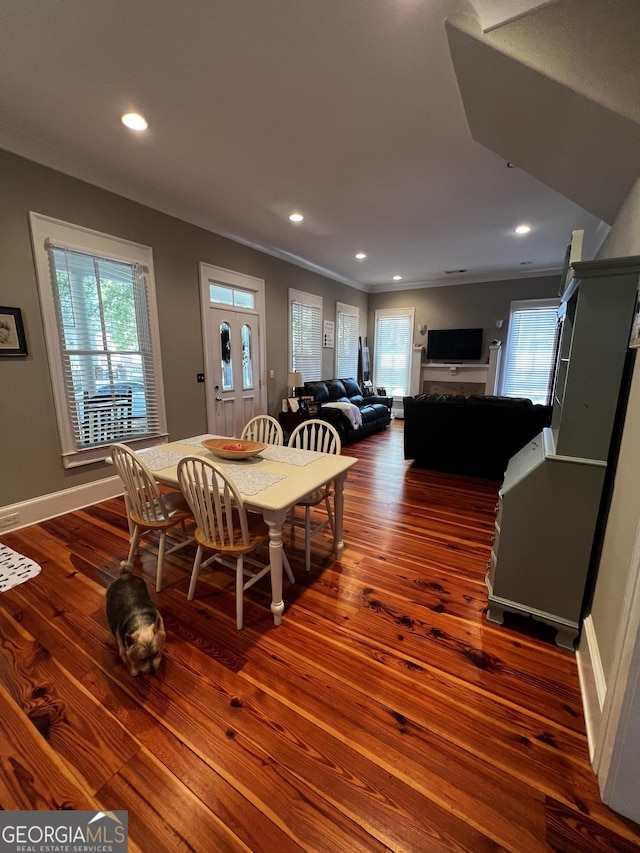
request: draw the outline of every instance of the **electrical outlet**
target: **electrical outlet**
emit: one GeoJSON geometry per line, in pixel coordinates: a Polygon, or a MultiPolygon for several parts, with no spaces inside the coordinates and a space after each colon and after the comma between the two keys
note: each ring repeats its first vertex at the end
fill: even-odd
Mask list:
{"type": "Polygon", "coordinates": [[[19,521],[19,515],[18,511],[13,513],[0,516],[0,528],[8,527],[18,523],[19,521]]]}
{"type": "Polygon", "coordinates": [[[197,382],[200,383],[204,383],[205,381],[205,377],[204,373],[197,373],[197,382]]]}

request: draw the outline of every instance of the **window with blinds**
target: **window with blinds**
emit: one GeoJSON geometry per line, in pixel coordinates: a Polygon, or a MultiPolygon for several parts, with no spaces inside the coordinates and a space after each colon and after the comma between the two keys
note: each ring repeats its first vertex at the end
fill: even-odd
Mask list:
{"type": "Polygon", "coordinates": [[[301,372],[303,381],[321,380],[322,376],[322,298],[314,295],[290,289],[289,294],[290,361],[292,372],[301,372]]]}
{"type": "Polygon", "coordinates": [[[150,439],[166,434],[153,278],[151,249],[32,214],[32,227],[50,368],[55,398],[64,464],[69,467],[105,458],[111,443],[150,439]]]}
{"type": "Polygon", "coordinates": [[[388,395],[399,398],[409,395],[412,337],[412,332],[414,321],[414,308],[390,310],[376,310],[375,317],[374,386],[385,388],[388,395]]]}
{"type": "Polygon", "coordinates": [[[530,300],[511,303],[509,329],[502,380],[501,393],[505,396],[530,398],[534,403],[548,404],[550,379],[553,368],[557,323],[558,300],[530,300]]]}
{"type": "Polygon", "coordinates": [[[359,328],[359,307],[337,302],[336,307],[336,366],[335,377],[340,378],[358,378],[358,350],[359,328]]]}

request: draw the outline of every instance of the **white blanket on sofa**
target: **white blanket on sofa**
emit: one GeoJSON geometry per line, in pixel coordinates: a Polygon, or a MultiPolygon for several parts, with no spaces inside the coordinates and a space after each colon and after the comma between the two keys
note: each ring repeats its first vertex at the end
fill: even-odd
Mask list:
{"type": "Polygon", "coordinates": [[[362,415],[358,406],[354,404],[346,402],[331,402],[322,404],[323,408],[328,407],[337,408],[344,412],[345,416],[348,418],[354,429],[356,429],[362,426],[362,415]]]}

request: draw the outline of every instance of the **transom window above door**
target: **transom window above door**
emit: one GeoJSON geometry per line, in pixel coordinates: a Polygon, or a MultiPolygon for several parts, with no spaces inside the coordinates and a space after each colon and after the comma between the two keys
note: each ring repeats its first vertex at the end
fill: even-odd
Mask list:
{"type": "Polygon", "coordinates": [[[255,309],[255,294],[251,291],[243,289],[221,285],[220,283],[210,283],[209,288],[210,292],[209,297],[211,303],[250,309],[255,309]]]}

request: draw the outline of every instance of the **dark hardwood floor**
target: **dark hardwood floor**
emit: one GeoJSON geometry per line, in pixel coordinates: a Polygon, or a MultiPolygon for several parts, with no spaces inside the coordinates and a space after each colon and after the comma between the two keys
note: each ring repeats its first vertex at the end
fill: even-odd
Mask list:
{"type": "Polygon", "coordinates": [[[233,576],[221,569],[202,571],[194,602],[185,599],[193,554],[189,548],[167,558],[163,592],[154,593],[154,549],[144,547],[136,563],[164,616],[169,639],[158,676],[132,678],[119,662],[104,616],[104,594],[128,549],[123,499],[115,499],[1,536],[1,541],[42,565],[39,576],[0,595],[0,805],[5,809],[128,809],[131,850],[158,853],[166,851],[326,851],[330,853],[369,851],[637,851],[640,828],[602,806],[589,762],[575,658],[553,644],[551,634],[526,623],[503,628],[487,624],[485,578],[498,484],[415,469],[402,458],[402,423],[343,450],[359,459],[348,475],[345,505],[345,551],[341,563],[331,562],[329,537],[314,538],[312,572],[305,578],[302,532],[285,542],[298,583],[284,583],[286,607],[281,628],[272,624],[268,578],[246,594],[244,631],[235,631],[233,576]]]}

